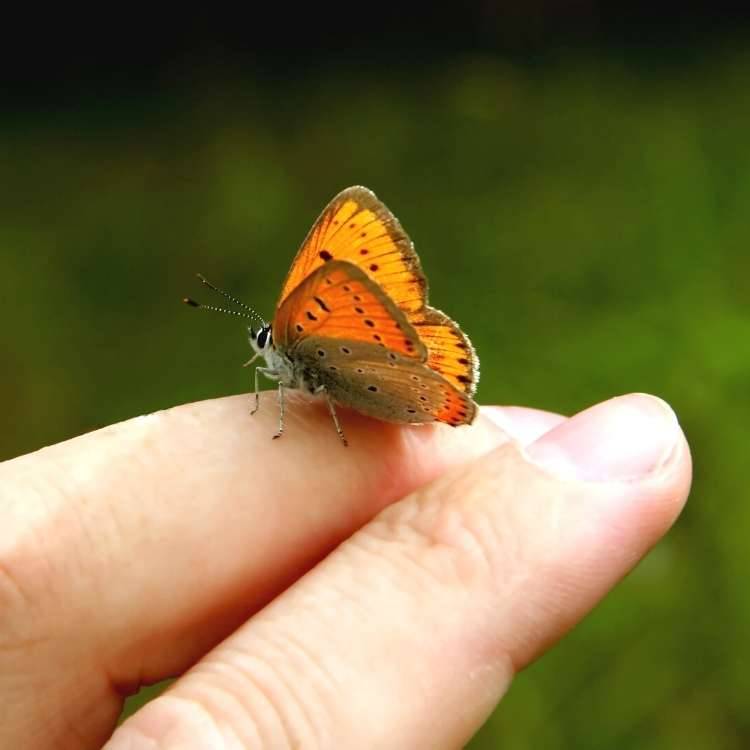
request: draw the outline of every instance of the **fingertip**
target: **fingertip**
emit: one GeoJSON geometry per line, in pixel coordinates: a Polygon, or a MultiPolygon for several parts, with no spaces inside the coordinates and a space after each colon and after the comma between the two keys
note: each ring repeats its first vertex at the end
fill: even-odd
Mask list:
{"type": "Polygon", "coordinates": [[[636,480],[662,471],[679,456],[684,439],[677,417],[669,404],[657,397],[646,394],[636,393],[610,399],[582,411],[546,433],[528,447],[528,454],[534,462],[560,478],[570,478],[588,481],[625,481],[636,480]]]}

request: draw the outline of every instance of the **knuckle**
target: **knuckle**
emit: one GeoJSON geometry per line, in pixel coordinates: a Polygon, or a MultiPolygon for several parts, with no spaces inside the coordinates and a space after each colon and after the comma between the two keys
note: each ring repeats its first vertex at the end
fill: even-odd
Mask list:
{"type": "Polygon", "coordinates": [[[9,648],[18,643],[27,645],[57,638],[68,623],[67,616],[70,612],[70,592],[75,570],[71,556],[62,555],[62,540],[67,530],[60,521],[60,517],[46,503],[46,498],[52,494],[42,478],[32,477],[25,493],[15,496],[9,482],[0,493],[0,509],[7,523],[0,525],[0,635],[4,646],[9,648]]]}
{"type": "Polygon", "coordinates": [[[44,592],[49,589],[49,580],[47,560],[37,550],[35,545],[22,536],[14,537],[3,534],[0,544],[0,614],[3,623],[0,629],[3,640],[13,639],[20,634],[17,630],[22,626],[28,637],[28,623],[38,622],[42,619],[35,616],[42,605],[44,592]]]}
{"type": "Polygon", "coordinates": [[[47,577],[44,573],[36,574],[29,569],[41,565],[32,559],[28,546],[20,542],[10,544],[6,538],[0,541],[0,622],[0,672],[7,674],[18,674],[20,664],[23,669],[23,678],[15,683],[15,689],[19,696],[26,690],[34,690],[34,677],[46,663],[54,646],[54,619],[47,616],[45,606],[38,601],[43,597],[43,590],[48,588],[47,577]]]}

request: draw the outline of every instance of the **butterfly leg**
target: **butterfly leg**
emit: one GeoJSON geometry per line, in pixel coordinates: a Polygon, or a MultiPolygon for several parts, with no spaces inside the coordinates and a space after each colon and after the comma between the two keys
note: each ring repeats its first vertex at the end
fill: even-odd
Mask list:
{"type": "Polygon", "coordinates": [[[335,427],[342,444],[346,447],[348,446],[348,442],[344,434],[338,418],[334,403],[325,387],[321,386],[320,390],[324,393],[328,406],[329,411],[333,420],[335,427]]]}
{"type": "Polygon", "coordinates": [[[251,417],[257,412],[259,408],[259,368],[256,367],[254,374],[254,408],[250,412],[251,417]]]}
{"type": "MultiPolygon", "coordinates": [[[[256,367],[254,374],[254,407],[249,414],[253,415],[258,411],[259,405],[259,375],[261,374],[270,379],[275,381],[279,380],[278,374],[274,370],[263,367],[256,367]]],[[[256,358],[252,358],[247,364],[250,364],[256,358]]]]}
{"type": "Polygon", "coordinates": [[[284,430],[284,388],[283,384],[279,381],[278,388],[279,412],[279,426],[277,434],[273,435],[273,439],[281,438],[284,430]]]}

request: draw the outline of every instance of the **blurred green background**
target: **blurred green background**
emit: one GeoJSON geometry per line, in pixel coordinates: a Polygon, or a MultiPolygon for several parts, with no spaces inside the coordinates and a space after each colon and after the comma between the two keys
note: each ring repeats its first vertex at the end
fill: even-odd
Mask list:
{"type": "Polygon", "coordinates": [[[84,77],[81,86],[14,97],[0,119],[0,258],[4,329],[0,377],[4,414],[0,458],[8,458],[116,421],[184,402],[250,390],[244,327],[237,321],[193,312],[179,303],[187,293],[209,301],[193,275],[197,270],[270,316],[289,262],[316,215],[336,192],[349,184],[367,184],[394,210],[413,239],[431,283],[431,300],[463,324],[482,358],[481,403],[523,404],[569,414],[615,394],[653,391],[673,404],[694,450],[695,482],[688,508],[667,538],[566,640],[522,675],[470,748],[745,748],[750,746],[750,609],[747,544],[750,510],[742,472],[750,401],[748,341],[750,160],[750,37],[735,29],[639,43],[638,26],[628,43],[591,32],[580,46],[575,32],[536,27],[522,12],[477,44],[421,44],[418,54],[384,55],[365,64],[349,51],[343,64],[333,51],[305,65],[304,55],[284,62],[212,53],[178,63],[168,59],[148,81],[84,77]]]}

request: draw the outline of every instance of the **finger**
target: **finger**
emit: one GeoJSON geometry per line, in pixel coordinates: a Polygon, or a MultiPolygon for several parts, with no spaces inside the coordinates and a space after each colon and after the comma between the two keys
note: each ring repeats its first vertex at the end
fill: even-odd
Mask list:
{"type": "Polygon", "coordinates": [[[662,401],[646,396],[630,396],[604,403],[560,424],[525,451],[510,443],[458,470],[454,470],[383,512],[326,560],[209,655],[167,693],[144,708],[116,733],[107,750],[198,746],[286,747],[451,748],[463,746],[486,718],[517,671],[573,626],[646,552],[669,527],[684,504],[690,481],[690,455],[674,415],[662,401]]]}
{"type": "MultiPolygon", "coordinates": [[[[122,693],[181,671],[386,505],[447,469],[489,450],[507,439],[490,421],[480,418],[472,428],[402,428],[342,413],[351,447],[341,447],[324,405],[289,399],[286,435],[274,442],[277,414],[275,398],[264,398],[259,415],[251,419],[246,396],[193,404],[131,420],[0,465],[0,608],[3,613],[2,645],[20,659],[7,670],[0,668],[0,694],[34,707],[22,714],[24,747],[34,747],[30,738],[40,731],[41,746],[49,747],[57,731],[91,731],[94,738],[109,732],[120,710],[122,693]]],[[[68,736],[58,744],[74,747],[68,736]]]]}

